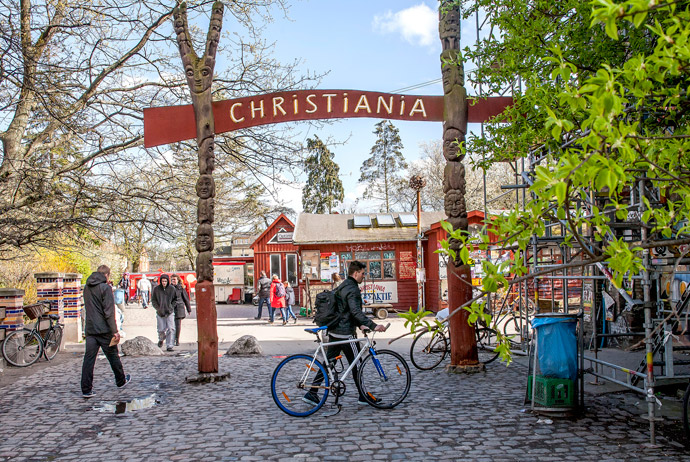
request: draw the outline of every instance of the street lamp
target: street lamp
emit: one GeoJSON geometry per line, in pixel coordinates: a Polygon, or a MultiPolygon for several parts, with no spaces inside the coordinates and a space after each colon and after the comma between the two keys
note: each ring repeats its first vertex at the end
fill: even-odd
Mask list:
{"type": "Polygon", "coordinates": [[[413,175],[409,181],[410,188],[416,191],[417,199],[417,269],[416,273],[418,289],[417,295],[418,303],[417,312],[421,312],[423,303],[423,286],[424,280],[422,268],[422,250],[421,237],[422,239],[421,230],[421,200],[420,200],[422,188],[426,185],[426,180],[420,175],[413,175]]]}

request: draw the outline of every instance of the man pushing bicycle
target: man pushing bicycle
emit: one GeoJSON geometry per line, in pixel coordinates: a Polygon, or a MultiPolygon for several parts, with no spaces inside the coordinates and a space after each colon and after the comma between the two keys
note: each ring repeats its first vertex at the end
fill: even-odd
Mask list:
{"type": "MultiPolygon", "coordinates": [[[[352,261],[348,268],[348,278],[335,290],[336,303],[338,311],[338,321],[328,329],[329,342],[337,342],[351,339],[349,343],[328,346],[326,355],[329,362],[334,361],[342,352],[351,364],[359,352],[359,342],[353,340],[357,338],[356,331],[357,327],[370,329],[379,332],[385,331],[386,327],[375,323],[362,312],[362,297],[359,285],[364,279],[367,265],[358,261],[352,261]]],[[[317,393],[318,388],[313,388],[304,395],[302,400],[313,405],[318,405],[320,400],[317,393]]],[[[356,366],[353,370],[353,377],[359,393],[358,403],[364,405],[368,403],[359,387],[358,369],[356,366]]],[[[320,385],[324,379],[323,374],[319,371],[312,384],[315,387],[320,385]]]]}

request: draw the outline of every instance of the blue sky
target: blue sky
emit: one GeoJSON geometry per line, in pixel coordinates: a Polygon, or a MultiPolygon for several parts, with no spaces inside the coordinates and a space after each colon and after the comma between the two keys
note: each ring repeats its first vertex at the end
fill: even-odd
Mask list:
{"type": "MultiPolygon", "coordinates": [[[[352,89],[387,92],[394,92],[415,85],[437,80],[441,77],[440,59],[441,45],[438,36],[437,1],[380,0],[372,1],[353,0],[346,2],[319,0],[293,1],[289,14],[291,21],[279,17],[269,26],[266,37],[275,42],[275,56],[280,61],[302,60],[301,69],[319,73],[328,72],[319,86],[320,89],[352,89]]],[[[344,145],[334,146],[335,160],[339,165],[348,204],[361,194],[362,188],[358,187],[359,169],[375,142],[373,131],[378,119],[341,119],[332,125],[309,131],[305,126],[304,138],[318,135],[323,141],[331,137],[336,141],[349,141],[344,145]]],[[[442,138],[442,124],[438,122],[416,122],[392,121],[399,130],[404,148],[403,154],[408,162],[420,158],[419,143],[442,138]]],[[[281,194],[296,211],[301,211],[301,191],[297,188],[281,190],[281,194]]],[[[443,90],[440,82],[402,93],[441,95],[443,90]]],[[[475,41],[473,24],[463,24],[463,46],[475,41]]],[[[361,203],[359,211],[376,211],[361,203]]]]}

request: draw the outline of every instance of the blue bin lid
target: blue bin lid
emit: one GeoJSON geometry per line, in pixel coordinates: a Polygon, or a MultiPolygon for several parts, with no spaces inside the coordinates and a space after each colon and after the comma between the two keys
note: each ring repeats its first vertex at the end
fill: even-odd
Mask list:
{"type": "Polygon", "coordinates": [[[537,328],[542,326],[559,323],[566,323],[577,322],[578,314],[562,313],[541,313],[535,315],[531,322],[533,328],[537,328]]]}

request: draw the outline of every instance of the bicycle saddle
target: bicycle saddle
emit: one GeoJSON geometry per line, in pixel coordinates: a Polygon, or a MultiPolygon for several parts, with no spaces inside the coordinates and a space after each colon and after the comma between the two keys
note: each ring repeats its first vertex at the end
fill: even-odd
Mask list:
{"type": "Polygon", "coordinates": [[[327,326],[322,326],[320,327],[311,328],[303,329],[307,332],[311,333],[316,334],[319,332],[328,328],[327,326]]]}
{"type": "Polygon", "coordinates": [[[59,315],[53,314],[49,314],[48,317],[53,320],[59,320],[59,315]]]}

